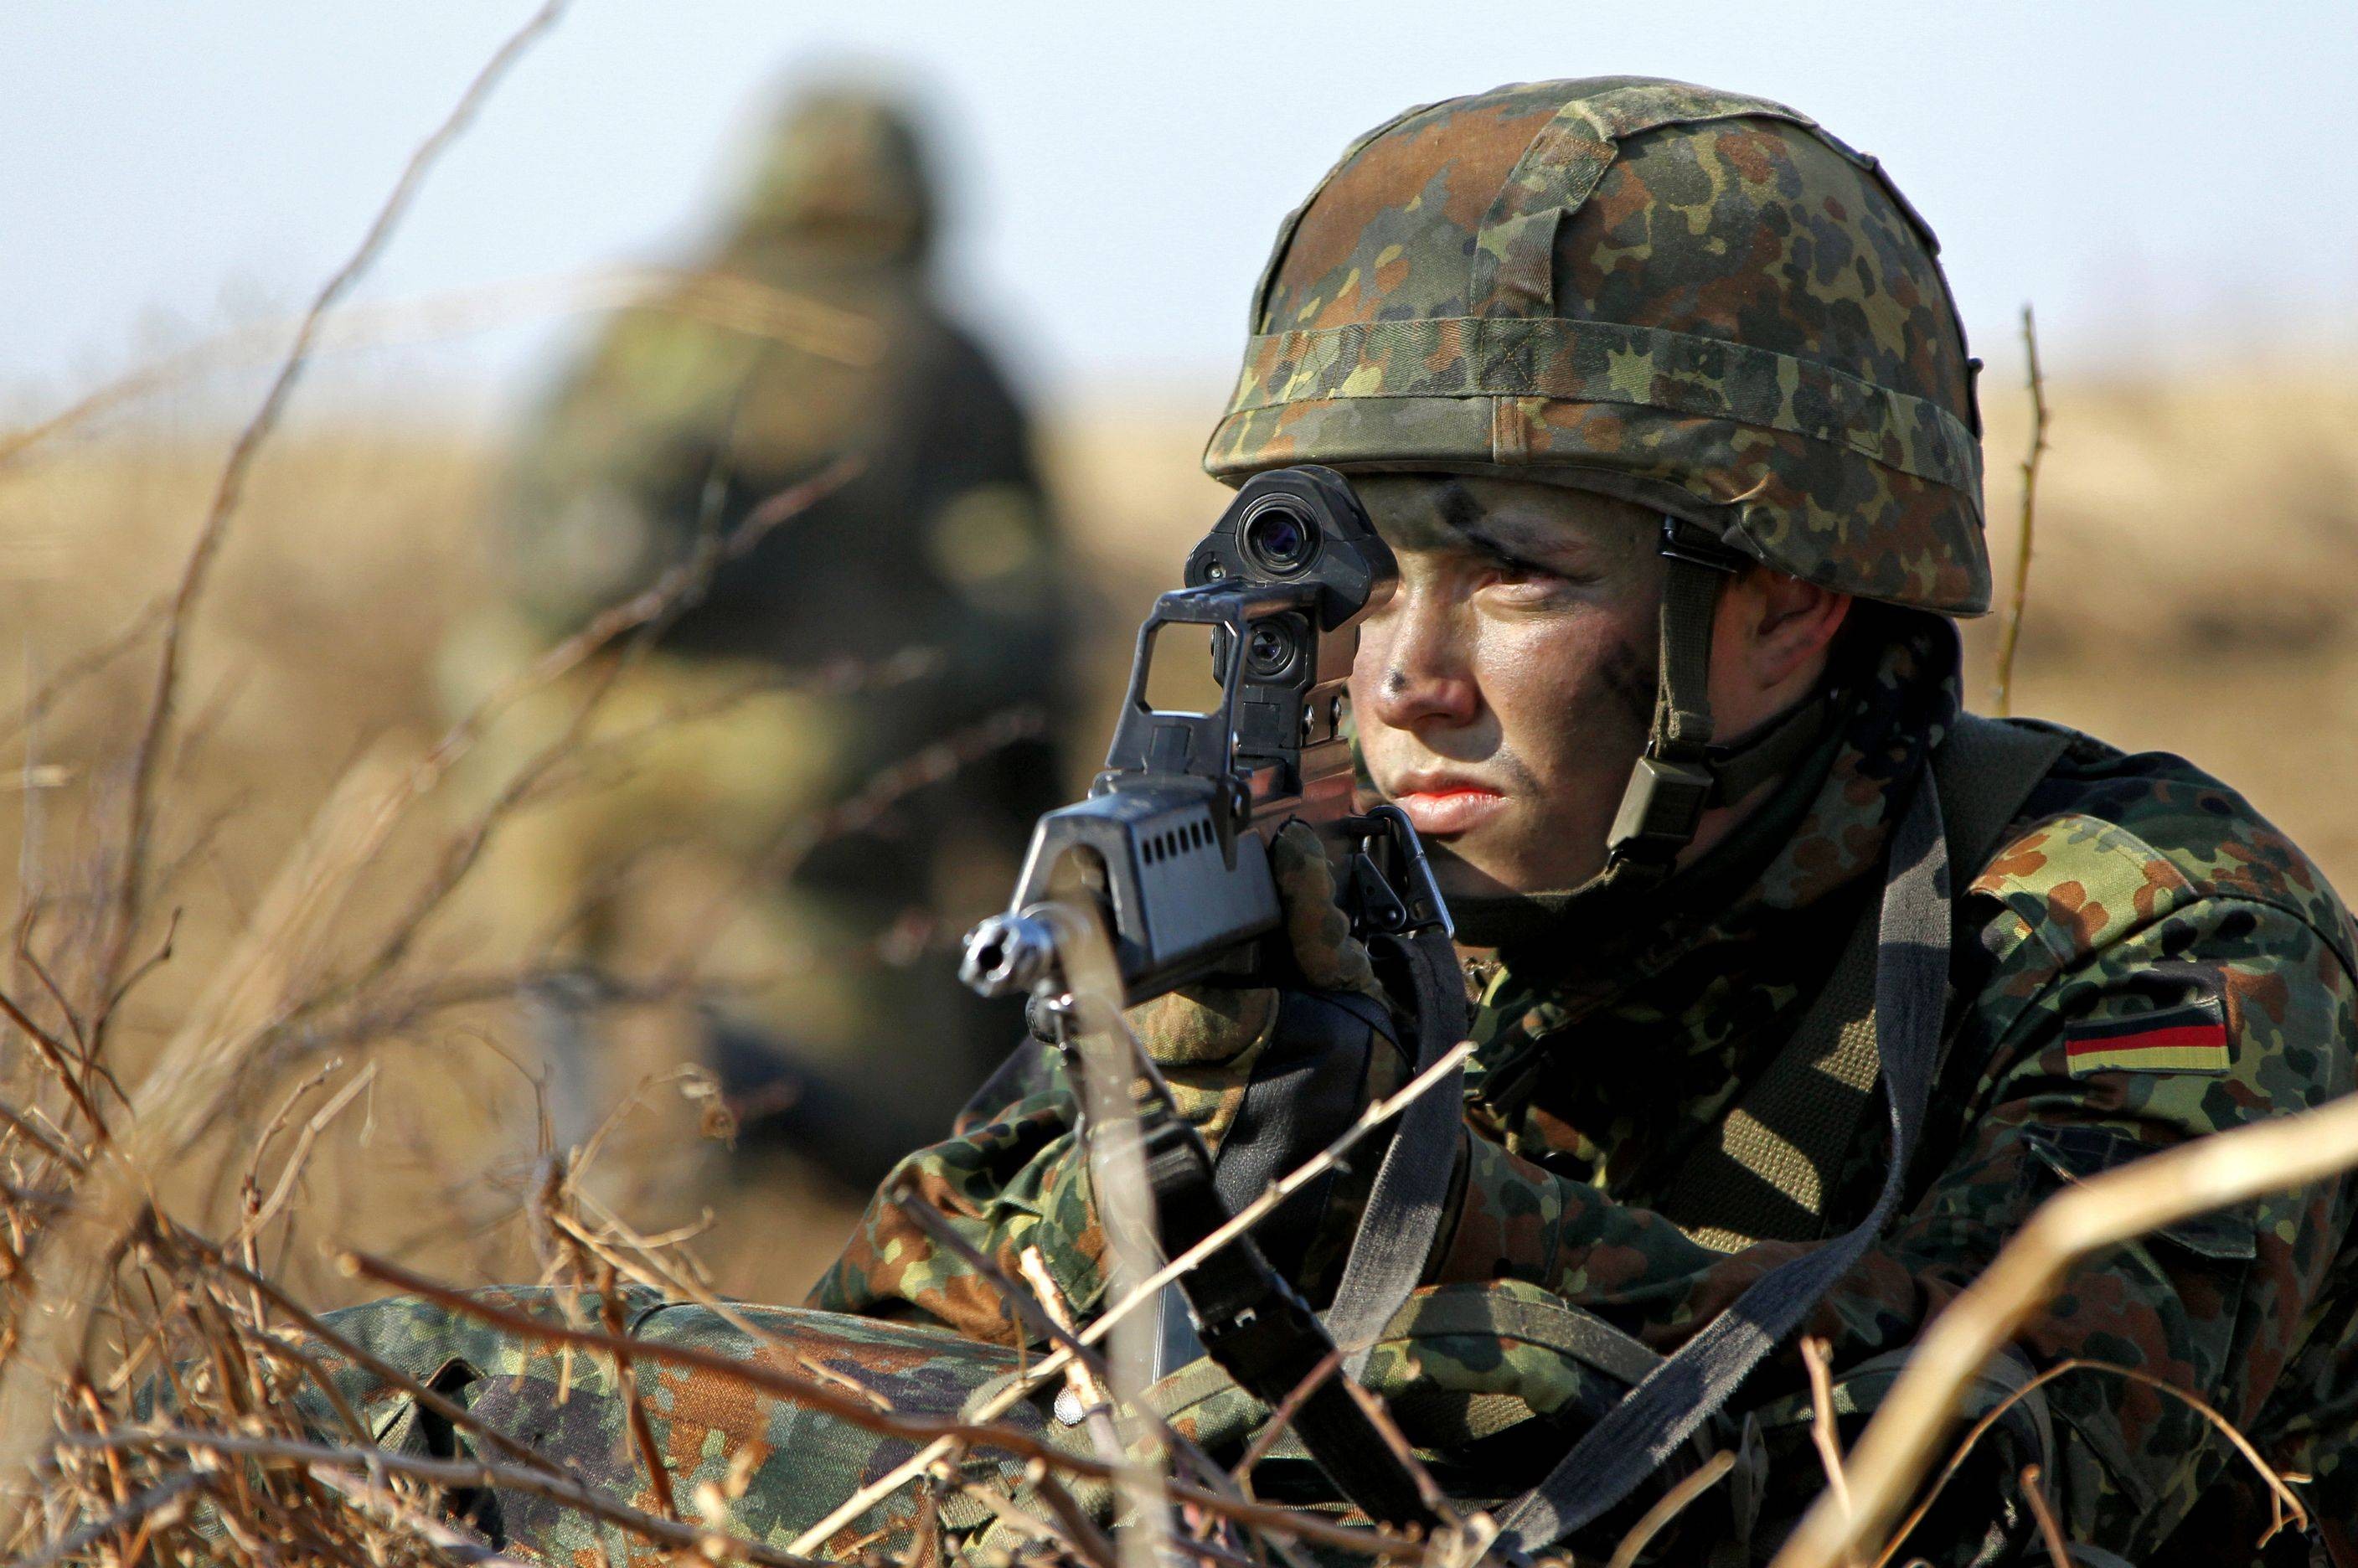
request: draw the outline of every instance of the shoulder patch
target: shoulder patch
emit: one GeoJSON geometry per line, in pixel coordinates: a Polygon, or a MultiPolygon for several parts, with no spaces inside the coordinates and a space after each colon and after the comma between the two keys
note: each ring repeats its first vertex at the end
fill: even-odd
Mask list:
{"type": "Polygon", "coordinates": [[[2131,831],[2098,817],[2066,812],[2018,828],[1972,881],[1970,891],[1999,899],[2021,920],[2018,935],[2035,935],[2060,962],[2068,964],[2098,950],[2200,894],[2173,861],[2131,831]]]}
{"type": "Polygon", "coordinates": [[[2069,1076],[2079,1077],[2100,1072],[2161,1072],[2223,1075],[2230,1070],[2232,1054],[2222,1008],[2214,996],[2176,1006],[2123,1017],[2071,1022],[2064,1030],[2069,1076]]]}

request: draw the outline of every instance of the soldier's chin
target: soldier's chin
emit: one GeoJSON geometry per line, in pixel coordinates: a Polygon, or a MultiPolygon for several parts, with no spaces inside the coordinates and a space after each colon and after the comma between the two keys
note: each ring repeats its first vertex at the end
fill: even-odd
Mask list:
{"type": "Polygon", "coordinates": [[[1466,858],[1457,849],[1448,843],[1427,839],[1424,847],[1438,886],[1454,909],[1459,902],[1506,899],[1523,896],[1524,891],[1466,858]]]}
{"type": "Polygon", "coordinates": [[[1427,841],[1426,850],[1436,881],[1450,909],[1457,944],[1467,947],[1494,948],[1533,935],[1550,926],[1562,914],[1574,891],[1553,887],[1522,888],[1472,862],[1449,845],[1427,841]]]}

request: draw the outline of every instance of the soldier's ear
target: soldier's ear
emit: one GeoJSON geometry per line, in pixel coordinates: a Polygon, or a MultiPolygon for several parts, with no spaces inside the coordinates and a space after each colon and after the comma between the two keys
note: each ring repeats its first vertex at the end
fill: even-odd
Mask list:
{"type": "Polygon", "coordinates": [[[1850,596],[1765,567],[1756,566],[1727,585],[1724,591],[1714,641],[1728,646],[1736,667],[1730,674],[1765,694],[1812,684],[1823,670],[1829,647],[1844,625],[1853,601],[1850,596]]]}

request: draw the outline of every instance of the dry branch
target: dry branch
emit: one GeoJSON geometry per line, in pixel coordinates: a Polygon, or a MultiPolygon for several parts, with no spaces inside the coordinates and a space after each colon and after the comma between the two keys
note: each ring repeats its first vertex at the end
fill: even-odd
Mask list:
{"type": "Polygon", "coordinates": [[[818,1568],[813,1560],[793,1555],[708,1525],[692,1526],[634,1510],[562,1474],[471,1460],[433,1458],[375,1449],[360,1451],[289,1439],[249,1436],[240,1433],[162,1428],[120,1427],[105,1432],[59,1434],[58,1446],[95,1452],[169,1449],[195,1455],[222,1454],[291,1462],[312,1471],[343,1472],[352,1465],[410,1476],[449,1487],[504,1487],[537,1493],[660,1542],[689,1552],[717,1543],[721,1554],[777,1568],[818,1568]]]}
{"type": "Polygon", "coordinates": [[[254,1048],[282,1017],[291,980],[314,961],[335,901],[378,846],[398,792],[397,769],[365,762],[350,773],[321,809],[311,835],[291,856],[245,935],[133,1097],[133,1112],[122,1135],[103,1150],[76,1190],[73,1210],[55,1225],[18,1298],[23,1336],[0,1384],[0,1484],[12,1522],[23,1500],[21,1488],[47,1427],[55,1390],[79,1362],[83,1331],[101,1281],[149,1203],[151,1174],[173,1163],[243,1087],[243,1075],[254,1048]]]}
{"type": "Polygon", "coordinates": [[[2027,601],[2028,581],[2033,550],[2036,485],[2040,460],[2048,448],[2047,428],[2049,417],[2031,306],[2024,305],[2022,329],[2028,361],[2028,383],[2032,416],[2029,449],[2020,466],[2022,489],[2012,589],[1996,661],[1991,711],[2001,718],[2010,713],[2015,663],[2027,601]]]}
{"type": "MultiPolygon", "coordinates": [[[[186,634],[255,459],[277,422],[308,362],[311,346],[325,316],[378,257],[439,155],[463,132],[494,87],[531,44],[554,26],[568,0],[547,1],[492,54],[441,123],[415,151],[354,252],[323,286],[306,312],[263,401],[233,442],[172,596],[145,724],[133,758],[120,839],[122,857],[98,953],[92,996],[101,1010],[112,996],[146,897],[158,762],[177,708],[186,634]]],[[[94,1038],[102,1038],[108,1016],[103,1010],[91,1021],[94,1038]]]]}
{"type": "Polygon", "coordinates": [[[1850,1456],[1846,1475],[1853,1507],[1846,1518],[1830,1494],[1822,1496],[1776,1559],[1772,1568],[1836,1568],[1875,1550],[1900,1513],[1950,1424],[1963,1390],[2055,1290],[2070,1269],[2093,1253],[2205,1212],[2340,1175],[2358,1165],[2358,1097],[2348,1097],[2322,1108],[2211,1134],[2090,1178],[2046,1201],[1980,1277],[1929,1325],[1850,1456]]]}

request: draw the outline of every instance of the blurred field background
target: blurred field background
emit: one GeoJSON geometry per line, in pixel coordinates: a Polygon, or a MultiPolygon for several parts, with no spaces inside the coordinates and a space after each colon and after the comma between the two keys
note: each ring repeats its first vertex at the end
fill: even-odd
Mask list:
{"type": "MultiPolygon", "coordinates": [[[[2358,376],[2320,365],[2218,382],[2055,380],[2015,709],[2084,726],[2126,747],[2177,750],[2237,784],[2348,888],[2358,881],[2358,376]]],[[[190,647],[188,740],[169,760],[162,856],[177,867],[164,902],[178,914],[170,957],[129,1004],[112,1051],[129,1083],[207,981],[325,793],[363,752],[415,757],[443,728],[433,663],[443,631],[478,604],[487,578],[478,522],[498,439],[313,424],[282,436],[262,460],[190,647]]],[[[27,695],[54,682],[78,651],[103,647],[169,586],[222,460],[220,437],[162,433],[151,420],[134,429],[57,438],[0,470],[0,571],[16,634],[0,667],[0,720],[8,733],[0,830],[26,894],[49,906],[43,935],[58,930],[104,861],[92,809],[120,789],[128,720],[144,709],[153,640],[90,676],[26,731],[27,695]]],[[[337,1083],[373,1061],[379,1076],[319,1141],[284,1268],[315,1302],[341,1296],[315,1249],[325,1238],[376,1249],[456,1278],[514,1277],[532,1269],[514,1220],[535,1155],[534,1047],[511,1007],[457,1008],[362,1048],[325,1042],[281,1059],[243,1094],[246,1131],[297,1084],[332,1061],[337,1083]]],[[[1093,407],[1048,427],[1043,453],[1093,593],[1087,615],[1103,688],[1121,676],[1135,620],[1221,502],[1194,465],[1208,410],[1146,402],[1093,407]]],[[[786,1176],[754,1197],[731,1191],[691,1111],[666,1089],[622,1124],[600,1158],[604,1187],[643,1228],[715,1219],[697,1246],[721,1290],[758,1299],[794,1300],[828,1260],[850,1213],[838,1195],[786,1176]]],[[[2012,559],[2027,406],[2018,390],[1989,388],[1992,540],[2002,566],[2012,559]]],[[[473,799],[454,786],[397,839],[361,886],[362,900],[401,900],[473,799]]],[[[213,1227],[234,1202],[240,1132],[226,1128],[159,1187],[191,1223],[213,1227]]],[[[427,970],[481,973],[503,941],[463,895],[427,927],[420,961],[427,970]]],[[[1996,618],[1971,628],[1969,666],[1986,691],[1996,618]]],[[[1085,767],[1114,694],[1102,688],[1076,749],[1085,767]]],[[[384,915],[347,909],[356,928],[384,915]]]]}
{"type": "MultiPolygon", "coordinates": [[[[1804,36],[1756,7],[1718,6],[1711,22],[1586,12],[1563,38],[1472,38],[1445,63],[1422,48],[1424,7],[1357,7],[1321,38],[1322,85],[1279,101],[1219,27],[1168,38],[1142,20],[1024,27],[896,2],[827,23],[830,46],[899,56],[982,129],[950,159],[968,229],[946,284],[1040,397],[1042,455],[1084,578],[1093,705],[1071,740],[1077,789],[1098,755],[1136,620],[1222,502],[1195,462],[1269,229],[1348,135],[1403,103],[1547,71],[1649,70],[1783,96],[1874,142],[1939,227],[1983,354],[1993,551],[2009,579],[2028,415],[2008,317],[2025,297],[2062,324],[2049,355],[2051,422],[2013,706],[2132,747],[2179,751],[2245,791],[2347,890],[2358,885],[2358,265],[2350,200],[2257,163],[2229,223],[2224,176],[2110,158],[2122,146],[2169,146],[2190,159],[2242,156],[2174,139],[2187,103],[2227,81],[2346,81],[2347,18],[2288,6],[2264,29],[2194,8],[1990,6],[1963,20],[1866,11],[1804,36]],[[2136,91],[2080,92],[2096,58],[2113,60],[2136,91]],[[1952,76],[1928,94],[1922,65],[1936,48],[1952,76]]],[[[446,37],[397,16],[256,8],[266,48],[212,47],[207,19],[40,15],[23,91],[0,106],[15,144],[81,149],[0,167],[0,201],[45,234],[47,263],[0,257],[9,333],[0,351],[0,843],[34,949],[71,956],[122,847],[114,832],[157,654],[151,609],[176,581],[274,333],[241,339],[245,374],[163,375],[112,410],[17,449],[8,438],[216,327],[269,322],[343,256],[420,129],[514,17],[445,14],[446,37]],[[336,62],[381,64],[362,90],[336,62]]],[[[519,404],[553,362],[543,310],[541,333],[464,367],[496,395],[447,397],[449,366],[377,355],[331,356],[262,455],[189,636],[181,725],[163,764],[158,863],[168,871],[141,955],[171,931],[168,957],[132,993],[106,1053],[132,1093],[224,964],[323,800],[362,758],[413,767],[447,726],[437,651],[489,592],[483,515],[519,404]]],[[[153,1183],[171,1212],[216,1235],[233,1223],[256,1132],[286,1104],[297,1127],[343,1091],[289,1195],[297,1225],[264,1264],[314,1305],[351,1298],[322,1248],[358,1245],[457,1281],[526,1278],[544,1096],[531,1030],[511,1004],[453,1000],[528,960],[465,886],[420,928],[401,975],[438,1001],[410,1017],[299,1021],[241,1072],[227,1113],[153,1183]]],[[[365,304],[602,265],[696,222],[731,114],[818,24],[744,8],[691,28],[587,6],[555,34],[425,200],[365,304]]],[[[597,1189],[641,1230],[703,1227],[691,1244],[724,1292],[793,1301],[832,1257],[851,1211],[817,1184],[732,1187],[694,1101],[656,1087],[599,1144],[597,1189]]],[[[379,941],[480,810],[483,784],[462,769],[398,830],[309,936],[320,974],[379,941]]],[[[2237,145],[2275,146],[2307,126],[2298,90],[2246,95],[2237,145]]],[[[652,1065],[686,1053],[676,1006],[633,1012],[633,1059],[652,1065]]],[[[1996,619],[1968,630],[1969,670],[1986,691],[1996,619]]],[[[11,1095],[38,1075],[12,1034],[0,1079],[11,1095]]],[[[42,979],[1,952],[9,996],[39,995],[42,979]]],[[[466,332],[497,321],[495,298],[477,300],[466,332]]],[[[419,336],[466,334],[420,316],[419,336]]]]}

